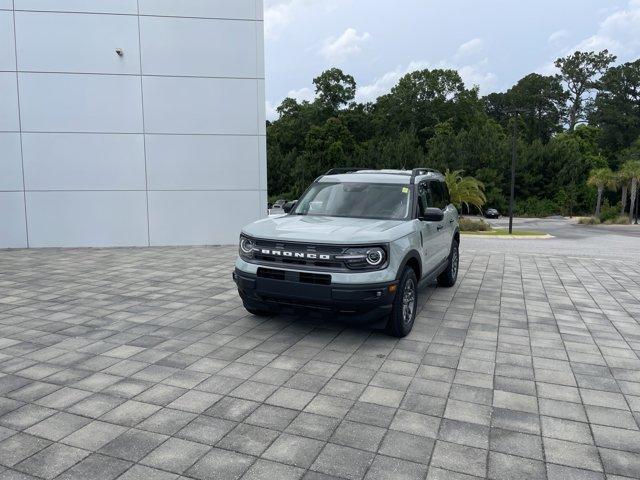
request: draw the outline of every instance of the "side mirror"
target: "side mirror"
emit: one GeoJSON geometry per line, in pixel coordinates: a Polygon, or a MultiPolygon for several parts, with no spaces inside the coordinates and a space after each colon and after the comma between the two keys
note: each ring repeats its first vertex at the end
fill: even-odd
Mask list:
{"type": "Polygon", "coordinates": [[[438,208],[432,207],[431,208],[427,208],[423,216],[419,218],[421,221],[438,222],[444,219],[444,211],[438,208]]]}
{"type": "Polygon", "coordinates": [[[295,208],[297,202],[295,201],[291,202],[287,202],[284,206],[283,204],[283,211],[288,214],[292,210],[295,208]]]}

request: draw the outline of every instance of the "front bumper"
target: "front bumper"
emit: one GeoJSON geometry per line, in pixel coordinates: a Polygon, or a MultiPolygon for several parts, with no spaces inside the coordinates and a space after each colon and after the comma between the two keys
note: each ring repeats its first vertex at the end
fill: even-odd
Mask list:
{"type": "Polygon", "coordinates": [[[347,317],[364,322],[377,320],[391,313],[396,292],[397,282],[390,282],[366,284],[339,284],[333,283],[325,285],[300,282],[297,276],[297,272],[289,272],[285,280],[266,278],[236,269],[233,274],[233,278],[238,287],[238,291],[246,306],[257,309],[267,309],[277,311],[294,311],[302,309],[327,313],[342,317],[347,317]]]}

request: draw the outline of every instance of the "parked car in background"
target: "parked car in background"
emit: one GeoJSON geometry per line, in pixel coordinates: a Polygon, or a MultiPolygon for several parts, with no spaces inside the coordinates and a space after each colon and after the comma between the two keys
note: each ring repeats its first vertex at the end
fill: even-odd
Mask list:
{"type": "Polygon", "coordinates": [[[282,207],[285,213],[289,213],[295,206],[297,204],[297,200],[293,200],[293,201],[286,202],[282,207]]]}
{"type": "Polygon", "coordinates": [[[498,219],[500,215],[500,214],[497,209],[493,208],[490,208],[486,210],[484,214],[485,218],[498,219]]]}

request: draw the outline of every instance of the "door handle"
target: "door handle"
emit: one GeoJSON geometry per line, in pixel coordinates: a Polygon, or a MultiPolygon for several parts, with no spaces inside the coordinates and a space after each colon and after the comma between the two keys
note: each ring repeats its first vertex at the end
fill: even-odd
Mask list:
{"type": "Polygon", "coordinates": [[[438,225],[437,228],[438,231],[442,230],[444,227],[444,225],[438,225]]]}

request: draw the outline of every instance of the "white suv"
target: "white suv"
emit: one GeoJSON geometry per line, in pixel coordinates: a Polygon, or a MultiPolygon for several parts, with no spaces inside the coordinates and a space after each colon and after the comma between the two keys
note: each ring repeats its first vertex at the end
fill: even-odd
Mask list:
{"type": "Polygon", "coordinates": [[[268,315],[282,310],[313,309],[366,321],[384,321],[389,334],[404,337],[411,331],[416,315],[419,285],[437,280],[439,286],[452,287],[457,280],[460,240],[457,209],[450,203],[448,190],[441,173],[421,167],[412,171],[395,170],[334,169],[315,180],[288,214],[278,218],[267,218],[248,225],[242,231],[234,278],[245,307],[253,315],[268,315]]]}

